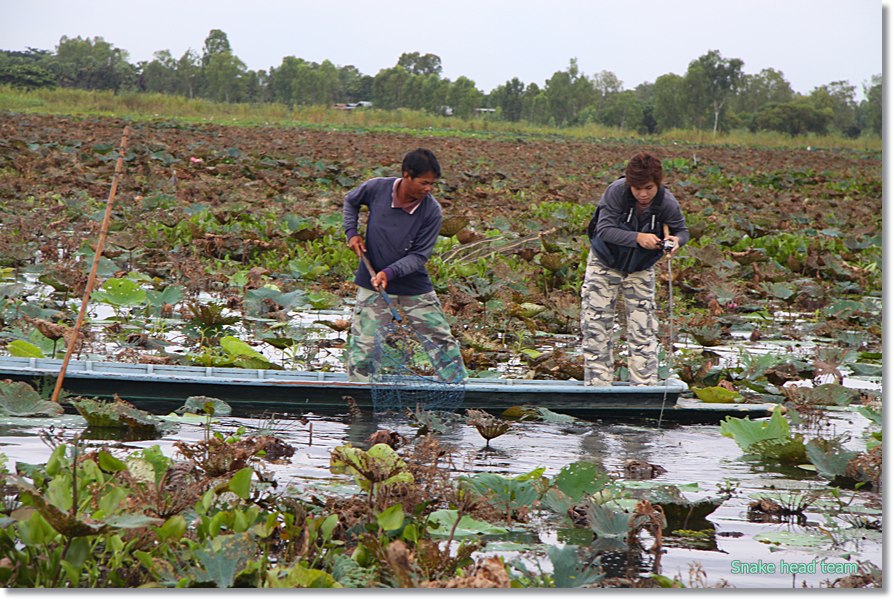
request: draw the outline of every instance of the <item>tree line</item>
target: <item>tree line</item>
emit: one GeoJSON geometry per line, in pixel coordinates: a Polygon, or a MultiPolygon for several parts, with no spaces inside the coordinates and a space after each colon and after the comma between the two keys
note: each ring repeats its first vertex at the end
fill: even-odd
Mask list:
{"type": "Polygon", "coordinates": [[[617,76],[608,70],[589,76],[581,72],[575,59],[540,85],[522,82],[516,76],[486,94],[470,79],[460,75],[454,82],[442,76],[441,59],[436,54],[402,53],[394,67],[382,69],[375,76],[365,75],[353,66],[338,66],[327,60],[319,64],[289,55],[277,67],[253,71],[233,52],[226,33],[215,28],[207,35],[201,54],[190,49],[177,59],[167,49],[156,52],[152,60],[131,64],[127,52],[100,38],[62,37],[55,50],[0,51],[0,83],[28,89],[59,86],[95,90],[156,92],[226,102],[281,103],[290,106],[348,104],[366,101],[381,109],[407,108],[468,118],[483,113],[490,118],[562,127],[595,123],[649,134],[679,128],[717,132],[738,129],[780,131],[794,136],[808,133],[882,136],[882,74],[863,84],[864,98],[857,103],[855,86],[844,80],[819,86],[806,95],[794,92],[782,72],[768,68],[756,74],[745,74],[743,60],[724,57],[714,49],[690,62],[684,75],[668,73],[628,91],[617,76]]]}

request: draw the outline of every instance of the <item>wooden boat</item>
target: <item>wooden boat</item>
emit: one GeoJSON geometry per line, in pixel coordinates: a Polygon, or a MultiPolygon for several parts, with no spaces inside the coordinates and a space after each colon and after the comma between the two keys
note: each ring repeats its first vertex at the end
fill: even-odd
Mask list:
{"type": "MultiPolygon", "coordinates": [[[[372,410],[372,384],[348,380],[344,373],[120,363],[88,360],[70,360],[65,375],[63,389],[73,395],[104,397],[118,396],[146,410],[167,412],[180,407],[186,398],[200,395],[218,398],[231,404],[235,414],[254,416],[266,413],[335,414],[348,412],[350,396],[361,410],[372,410]]],[[[601,387],[585,386],[579,381],[533,380],[489,378],[468,378],[462,407],[498,413],[512,406],[525,405],[538,407],[588,420],[611,419],[660,419],[677,423],[716,423],[728,416],[768,417],[775,404],[712,404],[680,397],[689,389],[684,382],[672,379],[658,386],[634,386],[622,384],[601,387]]],[[[0,357],[0,379],[28,381],[46,389],[52,389],[62,364],[58,359],[0,357]]]]}

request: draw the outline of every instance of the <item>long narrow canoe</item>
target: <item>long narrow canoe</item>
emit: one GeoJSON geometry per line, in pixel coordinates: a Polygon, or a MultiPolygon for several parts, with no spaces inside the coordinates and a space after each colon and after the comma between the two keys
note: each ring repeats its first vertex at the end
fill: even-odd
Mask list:
{"type": "MultiPolygon", "coordinates": [[[[171,410],[182,405],[187,397],[200,395],[218,398],[231,404],[237,414],[258,415],[265,413],[302,413],[335,414],[347,412],[351,398],[361,410],[372,409],[372,387],[370,383],[349,381],[344,373],[120,363],[85,360],[71,360],[66,370],[63,389],[73,395],[104,397],[118,396],[148,410],[171,410]]],[[[498,413],[512,406],[525,405],[540,407],[588,420],[609,419],[661,419],[678,423],[717,423],[727,415],[758,417],[769,416],[774,404],[710,404],[681,397],[689,388],[684,382],[671,379],[657,386],[635,386],[620,384],[599,387],[583,385],[581,381],[533,380],[489,378],[468,378],[465,385],[463,408],[476,408],[498,413]]],[[[25,380],[51,389],[63,362],[57,359],[0,357],[0,379],[25,380]]]]}

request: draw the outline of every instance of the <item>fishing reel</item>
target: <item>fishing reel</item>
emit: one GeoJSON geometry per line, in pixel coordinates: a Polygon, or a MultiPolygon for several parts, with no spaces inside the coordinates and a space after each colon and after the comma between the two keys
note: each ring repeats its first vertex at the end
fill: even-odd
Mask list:
{"type": "Polygon", "coordinates": [[[675,242],[670,239],[665,239],[662,243],[662,251],[665,253],[670,253],[676,246],[675,242]]]}

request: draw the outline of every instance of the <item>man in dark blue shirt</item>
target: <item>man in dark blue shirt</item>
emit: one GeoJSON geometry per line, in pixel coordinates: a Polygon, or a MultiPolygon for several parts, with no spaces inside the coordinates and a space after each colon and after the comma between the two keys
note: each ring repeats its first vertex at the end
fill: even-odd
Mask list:
{"type": "Polygon", "coordinates": [[[442,209],[430,192],[442,174],[436,156],[429,150],[420,148],[407,153],[402,162],[402,178],[382,177],[370,179],[347,194],[343,204],[343,225],[349,247],[360,257],[366,253],[375,271],[374,278],[360,261],[354,278],[358,288],[349,340],[346,367],[349,377],[362,380],[370,375],[370,359],[374,346],[376,333],[391,321],[391,314],[378,290],[385,290],[404,312],[409,326],[432,347],[438,350],[430,357],[439,377],[448,381],[457,381],[465,377],[465,370],[459,348],[438,300],[425,265],[433,250],[441,228],[442,209]],[[362,204],[368,208],[365,240],[359,233],[359,217],[362,204]]]}

